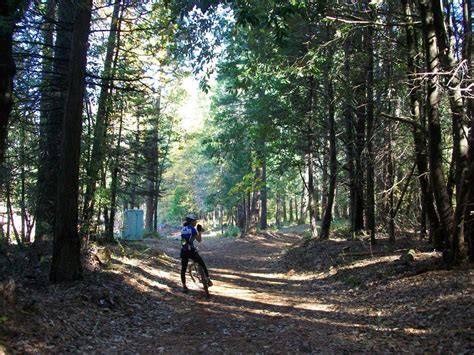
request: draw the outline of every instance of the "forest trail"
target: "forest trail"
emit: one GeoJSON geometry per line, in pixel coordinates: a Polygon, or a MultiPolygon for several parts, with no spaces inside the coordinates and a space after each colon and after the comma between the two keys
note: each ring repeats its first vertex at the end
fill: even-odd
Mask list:
{"type": "MultiPolygon", "coordinates": [[[[0,323],[0,341],[5,352],[12,352],[153,353],[250,353],[371,352],[447,352],[470,352],[474,351],[473,326],[473,270],[433,271],[393,278],[389,281],[373,282],[373,278],[356,280],[354,275],[378,274],[388,265],[396,263],[388,255],[350,263],[355,274],[346,274],[345,266],[322,268],[316,271],[295,271],[285,263],[285,251],[302,240],[296,233],[268,233],[243,239],[205,237],[199,251],[209,267],[214,284],[209,300],[188,278],[189,294],[182,293],[179,275],[179,242],[177,238],[149,239],[114,249],[108,266],[87,275],[85,280],[71,285],[49,286],[35,290],[34,305],[24,304],[20,313],[6,315],[9,319],[0,323]]],[[[348,250],[348,244],[332,240],[331,245],[348,250]]],[[[31,294],[32,286],[24,285],[24,292],[31,294]]],[[[331,253],[329,249],[320,254],[329,257],[331,253]]]]}

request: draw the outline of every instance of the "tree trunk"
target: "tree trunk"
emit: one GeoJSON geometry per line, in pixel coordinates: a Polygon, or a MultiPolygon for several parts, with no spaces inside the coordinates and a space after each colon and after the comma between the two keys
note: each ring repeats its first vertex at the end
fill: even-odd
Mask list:
{"type": "Polygon", "coordinates": [[[114,241],[114,231],[116,208],[116,204],[118,189],[118,180],[121,152],[122,131],[123,125],[124,108],[124,104],[121,100],[121,109],[119,121],[119,129],[115,151],[115,155],[112,162],[111,190],[110,209],[110,215],[106,229],[106,237],[108,242],[114,241]]]}
{"type": "MultiPolygon", "coordinates": [[[[292,223],[295,219],[294,220],[293,209],[293,198],[290,198],[289,201],[289,222],[292,223]]],[[[297,221],[297,218],[296,219],[297,221]]]]}
{"type": "Polygon", "coordinates": [[[415,29],[413,23],[411,5],[408,0],[402,0],[406,22],[409,24],[406,28],[407,45],[408,49],[407,54],[408,74],[411,78],[408,82],[408,88],[410,99],[410,110],[411,116],[414,122],[419,122],[421,127],[413,126],[413,137],[415,145],[415,158],[417,163],[418,177],[423,207],[422,212],[426,211],[430,228],[430,239],[434,244],[435,248],[441,250],[443,245],[443,236],[440,229],[438,216],[434,204],[433,193],[431,189],[429,178],[426,135],[424,131],[426,125],[424,119],[421,114],[421,95],[415,81],[417,73],[415,62],[418,51],[416,45],[415,29]]]}
{"type": "Polygon", "coordinates": [[[98,176],[104,162],[106,145],[106,131],[108,123],[112,79],[115,74],[114,55],[118,43],[117,39],[120,27],[120,21],[119,16],[121,4],[121,0],[115,0],[106,49],[106,53],[102,75],[101,84],[101,88],[98,100],[98,106],[96,120],[94,130],[94,136],[90,164],[87,168],[87,181],[84,198],[82,233],[88,234],[94,207],[94,197],[98,176]]]}
{"type": "Polygon", "coordinates": [[[316,208],[314,176],[315,172],[314,165],[315,137],[314,118],[315,112],[315,81],[312,75],[309,79],[309,100],[308,115],[307,138],[307,147],[305,163],[306,163],[307,179],[307,184],[306,184],[308,200],[308,208],[311,232],[312,238],[316,238],[318,237],[316,208]]]}
{"type": "Polygon", "coordinates": [[[298,225],[301,217],[299,215],[298,200],[297,196],[295,196],[294,201],[294,213],[295,215],[294,220],[298,225]]]}
{"type": "Polygon", "coordinates": [[[466,118],[461,88],[461,71],[456,71],[457,64],[454,55],[453,50],[454,42],[452,24],[452,18],[450,14],[452,1],[448,1],[444,12],[440,1],[433,1],[434,24],[441,62],[444,71],[452,72],[447,83],[452,117],[453,135],[453,148],[454,178],[456,189],[456,203],[454,229],[452,232],[452,251],[454,262],[459,263],[465,260],[467,253],[467,249],[465,245],[464,228],[464,222],[467,199],[470,187],[467,167],[468,152],[466,118]]]}
{"type": "Polygon", "coordinates": [[[140,120],[137,116],[136,124],[135,141],[134,141],[136,149],[135,147],[133,154],[134,156],[133,161],[133,165],[130,182],[131,186],[130,193],[130,209],[139,208],[139,203],[137,197],[137,192],[138,178],[137,178],[139,166],[138,165],[139,159],[139,155],[138,148],[140,145],[140,120]]]}
{"type": "Polygon", "coordinates": [[[59,180],[58,191],[56,221],[54,233],[54,240],[53,255],[50,276],[50,281],[54,283],[77,280],[82,278],[82,270],[80,254],[81,245],[78,230],[78,199],[79,173],[83,102],[85,87],[85,77],[87,58],[88,39],[91,16],[92,0],[77,1],[75,16],[70,65],[68,73],[68,88],[64,115],[63,140],[61,162],[61,175],[59,180]]]}
{"type": "Polygon", "coordinates": [[[282,215],[282,219],[284,224],[286,224],[288,221],[288,216],[286,202],[287,204],[286,195],[284,195],[281,197],[282,215]]]}
{"type": "Polygon", "coordinates": [[[11,187],[10,183],[11,179],[9,178],[6,183],[6,205],[8,218],[7,223],[8,223],[7,228],[7,239],[10,239],[10,225],[13,230],[13,235],[17,244],[18,245],[22,245],[22,240],[20,237],[15,225],[14,214],[14,213],[11,201],[11,187]]]}
{"type": "MultiPolygon", "coordinates": [[[[355,171],[354,191],[353,212],[353,232],[356,234],[360,233],[364,228],[364,184],[363,153],[365,146],[365,142],[366,114],[363,102],[358,102],[357,105],[356,116],[357,116],[355,128],[355,165],[354,163],[355,171]]],[[[356,89],[356,97],[361,98],[365,97],[365,81],[361,81],[354,84],[360,89],[356,89]]]]}
{"type": "Polygon", "coordinates": [[[298,220],[299,224],[304,224],[306,223],[306,219],[307,211],[305,198],[306,196],[306,188],[304,180],[303,182],[303,186],[300,199],[299,214],[299,218],[298,220]]]}
{"type": "MultiPolygon", "coordinates": [[[[261,191],[259,187],[254,188],[253,194],[251,200],[248,233],[254,235],[257,233],[257,227],[258,225],[261,207],[260,204],[261,200],[260,191],[261,191]]],[[[255,173],[255,181],[262,181],[263,172],[263,168],[261,166],[256,168],[255,173]]]]}
{"type": "Polygon", "coordinates": [[[39,192],[37,204],[37,235],[52,235],[54,231],[55,220],[57,205],[57,190],[60,173],[60,159],[62,140],[62,134],[65,104],[68,85],[67,77],[71,53],[71,44],[75,9],[73,0],[58,0],[56,32],[56,37],[54,49],[53,70],[49,79],[50,83],[49,94],[43,92],[42,104],[47,106],[47,111],[43,112],[42,122],[47,146],[42,148],[40,164],[37,186],[39,192]]]}
{"type": "Polygon", "coordinates": [[[428,120],[429,148],[430,177],[434,193],[435,201],[440,222],[440,228],[441,232],[444,237],[444,248],[446,260],[452,260],[452,233],[454,225],[453,212],[450,202],[443,171],[442,160],[442,134],[440,122],[439,111],[440,94],[439,89],[439,54],[435,30],[433,10],[431,0],[420,0],[419,5],[421,16],[423,32],[426,61],[426,66],[428,74],[428,92],[427,96],[428,120]]]}
{"type": "Polygon", "coordinates": [[[25,129],[23,125],[21,125],[20,130],[21,130],[20,143],[20,170],[21,192],[20,208],[21,210],[21,238],[23,243],[30,242],[26,240],[26,192],[25,185],[26,176],[25,168],[26,164],[25,149],[25,129]]]}
{"type": "MultiPolygon", "coordinates": [[[[356,205],[357,199],[357,188],[355,163],[356,157],[354,119],[351,103],[353,99],[352,88],[349,80],[348,80],[345,92],[344,112],[345,132],[345,148],[347,165],[345,166],[348,173],[349,197],[350,204],[349,207],[349,212],[352,234],[355,234],[357,228],[356,221],[358,213],[356,205]]],[[[351,78],[351,67],[350,58],[352,51],[352,49],[350,41],[346,41],[344,47],[344,74],[346,78],[351,78]]]]}
{"type": "MultiPolygon", "coordinates": [[[[367,26],[365,30],[365,46],[367,58],[366,78],[365,82],[366,86],[366,117],[367,123],[366,132],[366,149],[367,153],[366,166],[366,184],[367,188],[366,193],[366,212],[367,226],[370,236],[370,240],[372,245],[376,243],[375,234],[375,170],[374,166],[375,162],[375,155],[373,149],[374,131],[375,133],[374,124],[374,59],[373,36],[373,32],[374,30],[372,26],[367,26]]],[[[367,0],[366,1],[365,8],[369,8],[367,0]]],[[[373,19],[372,12],[371,10],[369,16],[373,19]]]]}
{"type": "MultiPolygon", "coordinates": [[[[474,57],[474,53],[472,50],[472,30],[471,26],[472,2],[469,0],[463,0],[463,25],[464,31],[463,52],[463,59],[467,62],[469,76],[472,80],[473,75],[474,57]]],[[[465,234],[469,249],[469,259],[472,263],[474,260],[474,189],[471,188],[468,198],[468,201],[465,214],[465,234]]],[[[474,87],[471,86],[467,100],[467,113],[471,128],[474,127],[474,87]]],[[[469,138],[469,158],[468,162],[471,167],[474,163],[474,136],[471,131],[469,138]]],[[[471,176],[469,183],[471,187],[474,183],[474,176],[471,176]]],[[[469,85],[469,81],[466,81],[466,86],[469,85]]]]}
{"type": "MultiPolygon", "coordinates": [[[[324,82],[326,94],[327,122],[329,149],[329,169],[328,178],[329,182],[327,191],[326,204],[325,208],[323,212],[323,217],[321,225],[321,239],[328,239],[332,220],[332,214],[335,196],[337,173],[337,155],[336,138],[335,121],[334,98],[334,91],[330,74],[332,66],[332,50],[328,55],[324,71],[324,82]]],[[[328,42],[332,36],[328,36],[328,42]]]]}
{"type": "MultiPolygon", "coordinates": [[[[329,171],[328,173],[329,165],[329,127],[327,127],[327,119],[326,124],[325,130],[328,131],[324,133],[324,137],[322,153],[323,157],[322,159],[321,174],[321,195],[320,204],[323,218],[324,216],[324,212],[327,206],[328,184],[328,179],[329,171]]],[[[324,99],[327,100],[327,98],[324,99]]]]}
{"type": "Polygon", "coordinates": [[[266,230],[268,227],[267,206],[268,200],[267,195],[267,173],[266,150],[265,143],[264,140],[261,144],[261,150],[262,148],[261,157],[262,164],[261,175],[261,189],[260,193],[261,207],[260,222],[260,226],[261,230],[266,230]]]}
{"type": "Polygon", "coordinates": [[[276,223],[277,228],[281,228],[282,224],[282,200],[279,194],[277,192],[276,201],[276,211],[275,215],[276,223]]]}
{"type": "Polygon", "coordinates": [[[395,177],[394,169],[393,152],[393,129],[392,124],[390,121],[388,131],[388,147],[386,156],[387,176],[388,187],[384,190],[389,190],[388,195],[388,219],[389,217],[388,225],[389,242],[394,243],[396,238],[395,233],[395,217],[394,210],[395,212],[394,199],[395,177]]]}
{"type": "Polygon", "coordinates": [[[159,97],[156,106],[157,111],[153,121],[151,129],[148,133],[148,142],[146,146],[146,156],[145,156],[147,164],[147,185],[146,208],[145,228],[151,232],[153,229],[153,218],[155,213],[154,209],[157,198],[157,189],[156,189],[158,182],[158,164],[159,166],[158,157],[158,135],[160,115],[160,99],[159,97]]]}
{"type": "Polygon", "coordinates": [[[39,160],[37,186],[36,219],[35,242],[42,240],[45,235],[52,235],[54,207],[54,200],[55,194],[49,196],[50,187],[49,176],[50,174],[48,160],[48,144],[49,146],[48,136],[50,129],[48,128],[49,116],[51,113],[51,102],[52,88],[51,86],[53,66],[51,61],[46,57],[53,57],[53,39],[54,35],[53,28],[53,21],[55,21],[55,14],[56,0],[48,0],[46,6],[45,21],[42,28],[42,33],[44,44],[43,50],[42,77],[41,89],[40,114],[39,160]]]}
{"type": "Polygon", "coordinates": [[[238,227],[239,227],[241,232],[240,237],[242,238],[246,236],[247,232],[247,203],[246,201],[245,194],[241,202],[237,207],[237,209],[238,219],[237,217],[238,227]]]}

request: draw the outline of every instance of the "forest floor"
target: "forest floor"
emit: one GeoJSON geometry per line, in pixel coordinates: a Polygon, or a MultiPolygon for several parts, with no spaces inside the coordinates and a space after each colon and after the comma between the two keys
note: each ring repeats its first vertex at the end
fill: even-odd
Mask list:
{"type": "Polygon", "coordinates": [[[189,280],[190,293],[182,293],[179,274],[179,242],[176,237],[152,239],[110,247],[96,247],[91,255],[83,281],[64,285],[47,285],[45,270],[41,271],[41,260],[36,268],[18,278],[4,279],[0,293],[0,353],[191,353],[300,353],[387,352],[474,353],[474,272],[472,268],[448,269],[442,267],[439,254],[429,250],[424,242],[403,239],[392,245],[383,239],[372,249],[367,241],[336,238],[321,242],[304,239],[299,232],[305,228],[291,229],[240,238],[205,237],[199,251],[209,267],[214,284],[210,299],[189,280]]]}

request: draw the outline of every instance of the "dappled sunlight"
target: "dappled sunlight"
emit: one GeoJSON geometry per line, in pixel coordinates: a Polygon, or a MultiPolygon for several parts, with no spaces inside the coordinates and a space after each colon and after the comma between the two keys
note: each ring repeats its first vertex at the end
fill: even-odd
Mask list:
{"type": "MultiPolygon", "coordinates": [[[[132,268],[138,268],[147,272],[145,274],[137,272],[127,272],[128,277],[123,281],[131,286],[135,287],[141,292],[153,293],[159,290],[168,292],[172,290],[171,286],[159,281],[166,280],[170,281],[170,276],[169,272],[153,268],[150,268],[143,266],[139,259],[134,259],[126,258],[120,257],[122,258],[116,258],[116,260],[125,265],[132,268]]],[[[111,271],[115,273],[119,274],[121,272],[111,271]]]]}
{"type": "Polygon", "coordinates": [[[383,257],[369,259],[365,259],[358,261],[353,262],[349,264],[341,266],[337,266],[339,270],[344,270],[361,267],[365,267],[376,264],[392,262],[400,259],[400,256],[393,255],[389,256],[383,257]]]}

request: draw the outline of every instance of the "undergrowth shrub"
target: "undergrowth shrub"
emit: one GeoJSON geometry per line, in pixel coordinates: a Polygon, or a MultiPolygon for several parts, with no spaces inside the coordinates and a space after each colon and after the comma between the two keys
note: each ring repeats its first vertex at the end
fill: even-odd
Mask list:
{"type": "Polygon", "coordinates": [[[228,226],[225,230],[223,236],[224,237],[236,237],[240,235],[240,230],[238,227],[234,226],[228,226]]]}

